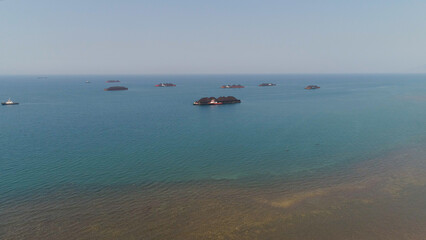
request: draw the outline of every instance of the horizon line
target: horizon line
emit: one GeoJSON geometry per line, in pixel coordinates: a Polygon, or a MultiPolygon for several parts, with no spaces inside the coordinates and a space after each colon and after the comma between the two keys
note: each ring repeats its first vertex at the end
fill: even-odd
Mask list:
{"type": "Polygon", "coordinates": [[[88,76],[95,75],[100,76],[98,75],[107,76],[121,75],[134,76],[153,76],[151,75],[160,76],[164,76],[179,75],[183,76],[188,75],[381,75],[404,74],[426,74],[426,72],[387,72],[365,73],[335,73],[331,72],[329,73],[53,73],[55,74],[44,73],[40,74],[40,73],[16,74],[0,74],[0,76],[38,76],[42,77],[51,76],[88,76]]]}

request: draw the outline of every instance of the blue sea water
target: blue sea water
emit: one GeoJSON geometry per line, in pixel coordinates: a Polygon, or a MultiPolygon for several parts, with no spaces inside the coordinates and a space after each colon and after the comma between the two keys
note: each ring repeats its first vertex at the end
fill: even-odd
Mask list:
{"type": "Polygon", "coordinates": [[[246,180],[247,184],[270,178],[278,179],[310,173],[331,172],[335,169],[370,159],[393,149],[410,144],[425,143],[426,123],[426,75],[220,75],[124,76],[51,76],[47,79],[39,79],[35,76],[0,76],[0,100],[6,100],[10,97],[21,105],[0,107],[0,197],[7,198],[24,193],[59,189],[65,186],[91,186],[100,187],[158,182],[211,181],[224,179],[235,180],[246,180]],[[194,100],[212,96],[234,96],[242,100],[241,104],[214,106],[192,106],[194,100]],[[128,91],[107,92],[102,89],[112,85],[122,85],[128,87],[128,91]],[[223,84],[245,84],[245,89],[220,89],[223,84]],[[178,86],[170,88],[155,88],[154,84],[170,81],[178,86]],[[310,84],[320,85],[321,89],[309,91],[303,88],[310,84]],[[262,82],[275,82],[277,87],[257,87],[262,82]],[[119,79],[122,83],[114,84],[105,83],[110,79],[119,79]]]}

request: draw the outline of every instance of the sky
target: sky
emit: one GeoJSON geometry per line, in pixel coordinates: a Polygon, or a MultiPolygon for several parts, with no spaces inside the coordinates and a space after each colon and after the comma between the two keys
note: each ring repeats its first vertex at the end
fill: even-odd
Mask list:
{"type": "Polygon", "coordinates": [[[15,74],[233,74],[328,73],[393,73],[426,72],[426,1],[414,0],[305,0],[293,1],[279,0],[151,0],[0,0],[0,75],[15,74]]]}

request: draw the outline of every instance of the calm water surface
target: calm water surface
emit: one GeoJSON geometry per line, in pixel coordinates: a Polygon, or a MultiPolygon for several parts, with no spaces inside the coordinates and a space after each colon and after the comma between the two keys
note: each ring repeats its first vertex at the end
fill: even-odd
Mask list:
{"type": "Polygon", "coordinates": [[[272,239],[390,239],[389,231],[400,239],[423,239],[425,233],[422,227],[426,224],[425,155],[423,150],[426,145],[426,75],[231,75],[193,76],[51,76],[47,79],[39,79],[35,76],[0,76],[0,98],[5,101],[9,97],[22,104],[15,106],[1,106],[0,111],[0,211],[5,213],[0,219],[0,236],[6,239],[29,239],[37,233],[40,239],[68,239],[73,236],[82,239],[167,239],[173,236],[177,239],[253,239],[265,237],[272,239]],[[192,102],[202,97],[230,95],[242,100],[241,104],[218,106],[193,106],[192,102]],[[116,84],[105,83],[110,79],[119,79],[130,91],[107,92],[102,89],[116,84]],[[162,82],[174,82],[178,87],[156,89],[153,85],[162,82]],[[222,84],[244,84],[245,89],[220,89],[222,84]],[[302,89],[309,84],[321,85],[321,89],[310,91],[302,89]],[[257,87],[262,82],[275,82],[277,87],[257,87]],[[332,230],[322,233],[324,227],[332,230]]]}

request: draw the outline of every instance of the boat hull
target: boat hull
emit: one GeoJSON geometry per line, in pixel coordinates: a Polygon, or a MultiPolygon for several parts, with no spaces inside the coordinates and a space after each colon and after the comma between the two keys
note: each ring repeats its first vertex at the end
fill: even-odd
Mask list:
{"type": "Polygon", "coordinates": [[[176,87],[176,85],[171,83],[162,83],[155,85],[155,87],[176,87]]]}
{"type": "Polygon", "coordinates": [[[303,89],[309,90],[313,90],[321,88],[320,87],[316,85],[308,85],[308,86],[303,89]]]}
{"type": "Polygon", "coordinates": [[[117,91],[128,90],[128,89],[127,87],[119,86],[112,86],[114,87],[105,88],[104,91],[117,91]]]}
{"type": "Polygon", "coordinates": [[[224,104],[220,102],[214,103],[200,103],[194,102],[193,105],[204,105],[202,106],[207,105],[221,105],[224,104]]]}
{"type": "Polygon", "coordinates": [[[1,105],[17,105],[20,103],[8,103],[2,102],[1,105]]]}

